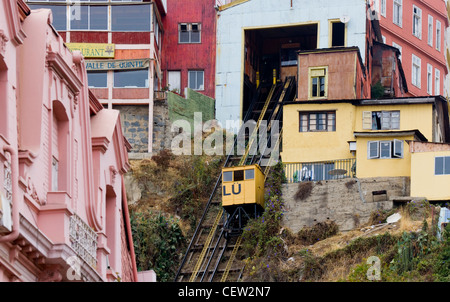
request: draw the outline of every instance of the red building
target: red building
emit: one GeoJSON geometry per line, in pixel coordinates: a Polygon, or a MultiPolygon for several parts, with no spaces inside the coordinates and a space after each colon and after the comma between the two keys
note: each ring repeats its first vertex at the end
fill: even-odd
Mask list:
{"type": "Polygon", "coordinates": [[[374,3],[378,8],[381,31],[384,43],[395,47],[401,50],[401,59],[408,86],[408,95],[413,96],[436,95],[443,95],[444,91],[443,87],[445,77],[448,72],[445,59],[445,49],[444,34],[448,25],[447,13],[445,1],[441,0],[378,0],[374,3]]]}
{"type": "Polygon", "coordinates": [[[216,47],[216,19],[215,0],[185,0],[181,1],[173,0],[167,0],[167,14],[163,17],[164,39],[162,58],[162,67],[164,75],[163,86],[168,87],[169,90],[184,94],[184,89],[187,87],[213,98],[215,97],[215,69],[216,47]]]}
{"type": "Polygon", "coordinates": [[[104,0],[93,3],[88,0],[75,1],[61,0],[26,0],[31,9],[47,8],[52,10],[53,26],[61,36],[68,47],[73,50],[81,50],[85,58],[88,75],[89,86],[94,94],[106,108],[120,110],[125,136],[131,145],[130,158],[152,152],[153,146],[153,106],[154,100],[160,97],[159,91],[161,87],[161,59],[163,28],[161,21],[162,17],[166,13],[165,0],[135,0],[131,1],[111,0],[104,0]]]}

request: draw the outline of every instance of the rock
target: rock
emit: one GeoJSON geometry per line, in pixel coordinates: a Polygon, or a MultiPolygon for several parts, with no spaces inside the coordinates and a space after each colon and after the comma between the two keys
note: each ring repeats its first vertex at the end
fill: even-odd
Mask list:
{"type": "Polygon", "coordinates": [[[396,213],[392,215],[388,217],[387,216],[386,222],[390,224],[393,223],[394,223],[400,220],[401,219],[401,215],[398,213],[396,213]]]}

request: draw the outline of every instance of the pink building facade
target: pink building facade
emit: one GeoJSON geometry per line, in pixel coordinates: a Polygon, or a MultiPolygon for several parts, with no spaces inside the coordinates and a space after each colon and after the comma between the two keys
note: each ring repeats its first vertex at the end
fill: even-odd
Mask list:
{"type": "Polygon", "coordinates": [[[0,239],[0,281],[138,281],[123,175],[129,168],[127,153],[130,147],[122,133],[119,110],[105,109],[88,89],[84,59],[79,52],[72,52],[64,45],[63,40],[51,25],[52,17],[51,11],[46,9],[31,11],[22,0],[5,0],[0,3],[0,239]]]}
{"type": "Polygon", "coordinates": [[[385,44],[398,48],[401,52],[401,59],[408,86],[408,96],[414,96],[437,95],[444,95],[444,82],[445,78],[448,73],[445,57],[445,41],[444,37],[448,24],[446,4],[444,0],[375,0],[375,5],[378,9],[378,15],[382,36],[385,44]]]}

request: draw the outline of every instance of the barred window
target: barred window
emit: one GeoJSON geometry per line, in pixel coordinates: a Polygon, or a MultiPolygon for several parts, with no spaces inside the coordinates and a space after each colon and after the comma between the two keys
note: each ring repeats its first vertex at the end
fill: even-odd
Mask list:
{"type": "Polygon", "coordinates": [[[179,26],[179,43],[201,43],[201,24],[199,23],[180,23],[179,26]]]}
{"type": "Polygon", "coordinates": [[[336,111],[331,111],[329,112],[300,112],[300,124],[299,131],[302,132],[323,131],[326,132],[336,131],[336,111]]]}

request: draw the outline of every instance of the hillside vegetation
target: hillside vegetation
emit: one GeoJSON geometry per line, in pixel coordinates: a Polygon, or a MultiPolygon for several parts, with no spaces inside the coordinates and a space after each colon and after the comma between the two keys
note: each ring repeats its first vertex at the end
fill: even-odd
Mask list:
{"type": "MultiPolygon", "coordinates": [[[[430,204],[426,201],[409,203],[390,211],[372,213],[372,219],[366,226],[347,232],[340,232],[333,221],[322,222],[294,233],[282,226],[283,209],[283,198],[281,188],[283,181],[282,167],[280,163],[272,169],[266,183],[266,210],[262,216],[249,222],[243,233],[242,250],[246,266],[242,281],[271,281],[288,282],[311,281],[354,281],[359,282],[372,281],[450,281],[450,242],[449,229],[439,241],[436,235],[439,207],[430,204]],[[395,213],[400,213],[401,219],[394,223],[386,223],[386,218],[395,213]]],[[[192,235],[222,167],[224,156],[173,156],[170,152],[164,151],[150,159],[131,161],[133,178],[138,181],[142,189],[142,198],[129,206],[138,270],[154,269],[159,281],[172,281],[192,235]]]]}
{"type": "Polygon", "coordinates": [[[142,193],[140,200],[133,204],[129,204],[132,230],[138,269],[139,271],[153,269],[157,275],[157,281],[173,281],[183,255],[201,216],[222,167],[223,156],[175,156],[168,151],[162,151],[151,159],[135,160],[131,161],[131,173],[134,180],[138,183],[142,193]]]}
{"type": "Polygon", "coordinates": [[[437,237],[437,225],[440,208],[432,205],[426,200],[408,203],[401,207],[387,211],[374,212],[368,224],[358,229],[343,233],[339,232],[337,225],[332,221],[321,222],[309,228],[304,228],[295,234],[281,226],[279,217],[283,215],[283,199],[280,188],[282,179],[279,175],[282,166],[278,166],[272,172],[266,185],[268,193],[266,197],[269,207],[261,218],[251,222],[244,232],[244,247],[246,251],[247,265],[243,281],[289,282],[310,281],[322,282],[353,281],[359,282],[372,281],[388,282],[405,281],[425,282],[450,281],[450,228],[445,231],[440,241],[437,237]],[[400,214],[401,219],[394,223],[386,223],[386,219],[396,213],[400,214]]]}

